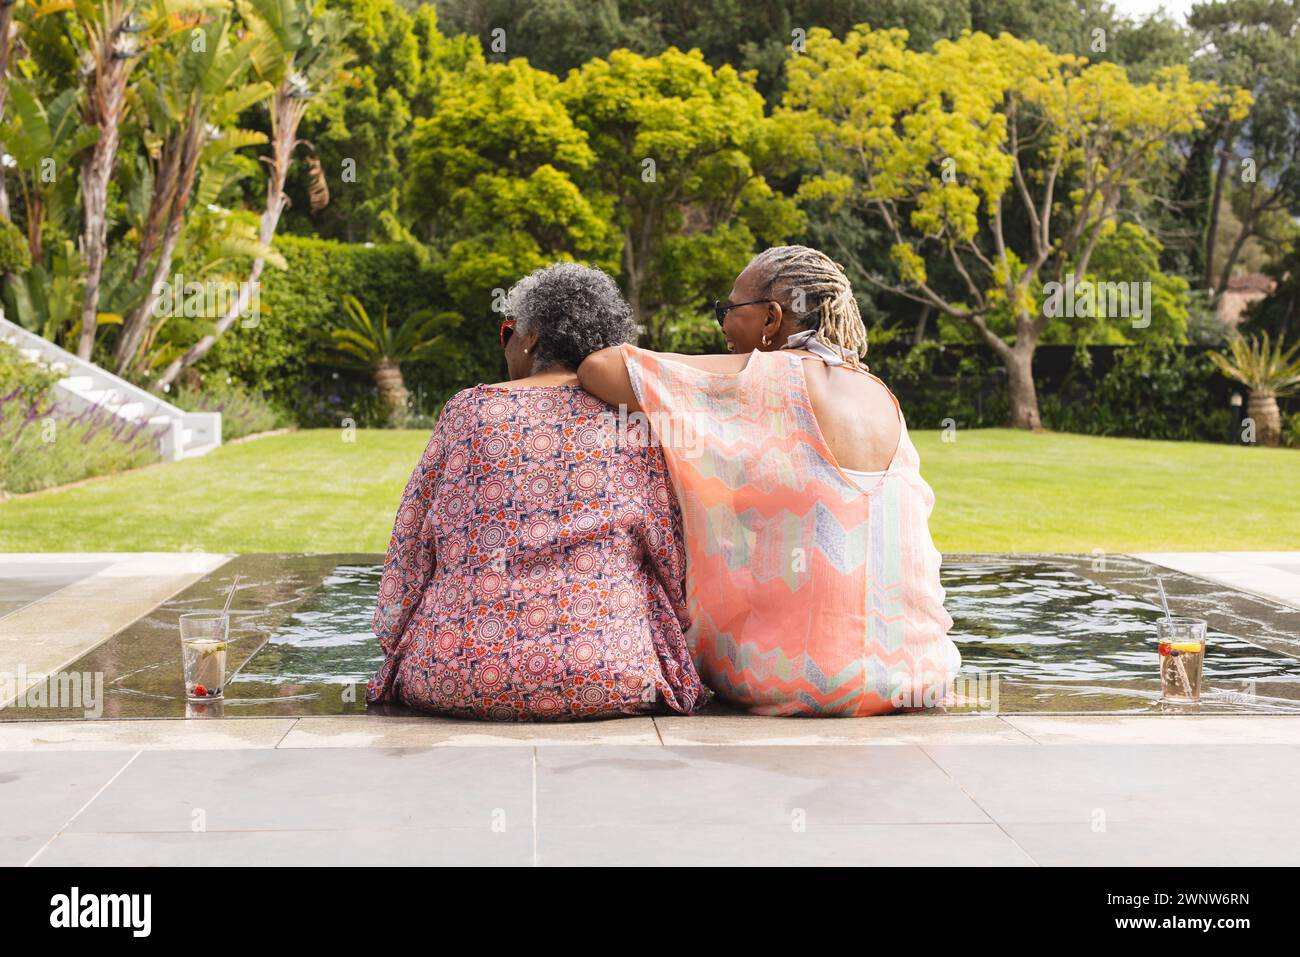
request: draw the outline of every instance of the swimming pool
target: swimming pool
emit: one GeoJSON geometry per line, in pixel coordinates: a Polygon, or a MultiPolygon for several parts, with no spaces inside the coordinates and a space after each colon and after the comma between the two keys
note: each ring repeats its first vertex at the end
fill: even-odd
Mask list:
{"type": "MultiPolygon", "coordinates": [[[[1211,623],[1204,675],[1209,689],[1198,708],[1201,712],[1300,712],[1300,610],[1122,556],[1007,555],[949,555],[944,562],[945,603],[955,622],[951,634],[962,652],[964,678],[997,680],[997,709],[1005,713],[1048,712],[1143,713],[1169,707],[1160,703],[1153,626],[1161,612],[1154,602],[1154,574],[1161,573],[1176,613],[1206,618],[1211,623]]],[[[364,684],[382,658],[369,626],[383,558],[376,555],[249,555],[236,558],[74,663],[68,670],[104,673],[104,717],[162,717],[195,713],[182,697],[176,618],[185,611],[218,607],[236,572],[243,576],[232,620],[226,702],[199,710],[231,716],[364,713],[364,684]]],[[[0,710],[0,719],[74,716],[29,708],[0,710]]]]}

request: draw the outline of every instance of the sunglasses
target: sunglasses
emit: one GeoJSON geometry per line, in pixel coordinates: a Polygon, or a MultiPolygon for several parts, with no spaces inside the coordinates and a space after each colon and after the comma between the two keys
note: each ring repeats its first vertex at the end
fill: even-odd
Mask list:
{"type": "Polygon", "coordinates": [[[499,332],[501,345],[504,350],[514,331],[516,320],[512,318],[507,318],[502,321],[499,332]]]}
{"type": "Polygon", "coordinates": [[[713,309],[715,317],[720,326],[724,324],[727,313],[733,309],[753,304],[772,302],[776,300],[764,299],[759,299],[746,302],[737,303],[733,303],[729,301],[717,300],[713,302],[713,309]]]}

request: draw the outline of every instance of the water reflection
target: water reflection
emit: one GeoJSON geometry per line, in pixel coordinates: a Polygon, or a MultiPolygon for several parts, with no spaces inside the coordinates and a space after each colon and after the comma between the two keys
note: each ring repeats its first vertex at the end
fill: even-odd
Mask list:
{"type": "MultiPolygon", "coordinates": [[[[1048,564],[987,562],[944,564],[945,603],[955,622],[950,634],[962,652],[964,673],[988,673],[1023,681],[1151,679],[1156,676],[1155,622],[1162,613],[1155,606],[1116,592],[1090,580],[1048,564]]],[[[382,569],[379,565],[342,564],[334,567],[312,599],[283,623],[231,684],[250,683],[278,685],[363,685],[383,658],[369,627],[382,569]]],[[[1206,680],[1300,677],[1300,659],[1268,651],[1225,633],[1210,631],[1205,668],[1206,680]]]]}
{"type": "MultiPolygon", "coordinates": [[[[950,634],[962,652],[964,671],[995,673],[1020,680],[1107,679],[1150,678],[1157,674],[1155,623],[1162,613],[1159,608],[1048,564],[945,564],[943,571],[946,605],[955,622],[950,634]]],[[[1300,660],[1264,649],[1213,629],[1209,632],[1204,670],[1207,679],[1238,679],[1272,677],[1300,677],[1300,660]]]]}

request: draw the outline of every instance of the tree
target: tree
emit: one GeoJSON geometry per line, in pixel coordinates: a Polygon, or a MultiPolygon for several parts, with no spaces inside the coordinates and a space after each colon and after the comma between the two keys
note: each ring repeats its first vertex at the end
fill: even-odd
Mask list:
{"type": "Polygon", "coordinates": [[[1205,286],[1218,296],[1223,293],[1249,240],[1259,238],[1277,249],[1285,237],[1281,235],[1300,206],[1300,50],[1300,5],[1294,0],[1226,0],[1221,3],[1196,5],[1189,16],[1189,25],[1198,34],[1205,54],[1199,61],[1218,82],[1250,88],[1254,97],[1249,112],[1224,116],[1219,124],[1221,132],[1205,246],[1205,286]],[[1223,203],[1230,202],[1241,225],[1226,252],[1219,251],[1223,203]]]}
{"type": "Polygon", "coordinates": [[[487,47],[489,60],[501,63],[524,56],[532,66],[562,77],[570,70],[617,47],[645,50],[647,46],[664,47],[645,22],[625,22],[618,0],[439,0],[438,9],[439,19],[449,33],[468,34],[487,47]]]}
{"type": "Polygon", "coordinates": [[[431,115],[441,86],[482,56],[476,39],[467,36],[445,37],[439,30],[433,6],[422,6],[409,13],[394,0],[344,0],[339,6],[357,26],[345,41],[355,60],[346,82],[323,96],[303,120],[301,136],[311,144],[331,193],[329,205],[315,210],[307,201],[313,178],[300,167],[289,176],[287,191],[293,200],[285,215],[284,229],[354,242],[397,239],[414,224],[403,200],[413,121],[431,115]]]}
{"type": "Polygon", "coordinates": [[[241,112],[272,94],[270,83],[244,83],[257,40],[252,33],[237,41],[231,36],[229,12],[222,10],[193,27],[180,50],[163,50],[159,83],[146,85],[158,128],[163,135],[152,199],[142,232],[133,277],[140,280],[153,262],[148,288],[139,304],[128,314],[116,342],[115,359],[117,374],[124,374],[133,366],[170,270],[202,161],[229,150],[265,141],[265,136],[227,127],[241,112]]]}
{"type": "MultiPolygon", "coordinates": [[[[257,238],[262,247],[269,248],[287,201],[285,183],[298,141],[298,128],[312,98],[331,89],[340,81],[343,69],[351,56],[342,43],[352,27],[338,10],[316,15],[310,0],[240,0],[239,9],[243,23],[253,38],[252,59],[254,75],[274,88],[270,103],[271,121],[271,156],[264,159],[268,166],[266,198],[257,238]]],[[[267,258],[261,254],[254,257],[247,282],[240,285],[240,292],[214,328],[169,365],[154,385],[165,392],[182,370],[200,361],[249,306],[252,288],[258,283],[267,258]]]]}
{"type": "Polygon", "coordinates": [[[672,48],[652,58],[619,49],[572,72],[563,85],[562,96],[577,126],[587,133],[597,158],[590,175],[599,190],[614,197],[614,218],[622,237],[621,274],[624,292],[652,347],[665,346],[665,323],[672,310],[696,302],[736,276],[754,250],[755,238],[778,243],[800,223],[792,202],[774,192],[758,168],[759,163],[780,161],[782,151],[771,142],[779,129],[764,119],[762,99],[748,78],[727,65],[713,71],[697,50],[686,54],[672,48]]]}
{"type": "MultiPolygon", "coordinates": [[[[0,118],[4,117],[8,88],[8,79],[9,63],[12,47],[12,37],[17,0],[4,0],[0,5],[0,118]]],[[[4,170],[0,165],[0,220],[9,221],[10,213],[8,196],[4,170]]],[[[1,151],[4,145],[0,144],[1,151]]]]}
{"type": "MultiPolygon", "coordinates": [[[[1143,277],[1150,295],[1139,292],[1138,306],[1146,312],[1135,325],[1131,317],[1109,316],[1102,308],[1083,315],[1077,309],[1069,319],[1059,315],[1050,319],[1043,332],[1041,343],[1177,345],[1187,344],[1191,286],[1183,276],[1163,272],[1160,266],[1161,244],[1136,223],[1111,221],[1103,223],[1085,278],[1095,289],[1130,283],[1135,275],[1143,277]]],[[[1041,284],[1036,284],[1033,295],[1037,301],[1043,298],[1041,284]]],[[[1008,334],[1014,327],[1008,323],[998,330],[1008,334]]]]}
{"type": "Polygon", "coordinates": [[[70,167],[81,152],[93,144],[100,135],[100,130],[80,124],[77,105],[78,91],[74,88],[65,89],[47,105],[40,102],[31,82],[10,81],[9,89],[13,118],[0,126],[0,135],[14,159],[14,172],[23,206],[27,240],[31,262],[39,265],[43,259],[43,227],[51,206],[62,206],[67,191],[62,187],[69,181],[59,177],[56,172],[70,167]]]}
{"type": "Polygon", "coordinates": [[[379,321],[375,323],[355,295],[343,298],[344,323],[330,331],[334,346],[346,364],[371,373],[377,386],[380,400],[390,424],[399,424],[406,414],[409,395],[401,369],[401,363],[433,358],[454,347],[445,335],[459,324],[461,317],[454,313],[422,310],[408,317],[396,328],[390,327],[386,305],[379,321]]]}
{"type": "Polygon", "coordinates": [[[1285,338],[1300,342],[1300,243],[1296,243],[1288,252],[1265,267],[1265,272],[1276,283],[1272,293],[1263,299],[1251,304],[1247,309],[1246,319],[1238,329],[1244,332],[1270,332],[1278,340],[1285,338]]]}
{"type": "Polygon", "coordinates": [[[81,359],[90,360],[94,348],[101,283],[107,248],[109,186],[116,162],[121,128],[128,106],[128,84],[137,63],[146,48],[177,27],[164,0],[152,0],[152,6],[143,0],[75,0],[74,4],[79,30],[85,41],[83,61],[89,71],[82,106],[84,124],[98,131],[98,137],[85,153],[81,166],[81,184],[83,221],[82,252],[86,261],[86,276],[77,353],[81,359]]]}
{"type": "Polygon", "coordinates": [[[1032,430],[1041,427],[1032,367],[1033,353],[1050,319],[1034,296],[1041,282],[1083,282],[1105,226],[1120,217],[1122,201],[1142,191],[1167,159],[1170,141],[1203,128],[1207,114],[1221,106],[1244,111],[1247,95],[1189,79],[1186,68],[1160,70],[1151,83],[1133,84],[1119,65],[1084,61],[1005,34],[995,39],[976,33],[937,43],[931,52],[909,51],[903,31],[858,30],[839,40],[820,30],[810,33],[808,55],[793,58],[781,120],[802,133],[805,152],[815,157],[820,172],[800,186],[801,196],[849,204],[880,219],[892,238],[893,275],[870,277],[877,286],[965,322],[999,357],[1008,373],[1012,425],[1032,430]],[[950,267],[953,282],[944,286],[934,281],[927,256],[950,267]],[[1001,334],[989,321],[1000,312],[1007,316],[1009,335],[1001,334]]]}
{"type": "Polygon", "coordinates": [[[579,184],[579,178],[597,162],[586,135],[573,122],[560,99],[558,79],[517,59],[505,64],[473,63],[444,88],[432,116],[418,122],[412,135],[407,199],[421,239],[430,245],[453,300],[469,315],[486,313],[501,296],[495,294],[527,272],[560,259],[580,260],[610,269],[617,260],[617,232],[611,227],[612,200],[579,184]]]}

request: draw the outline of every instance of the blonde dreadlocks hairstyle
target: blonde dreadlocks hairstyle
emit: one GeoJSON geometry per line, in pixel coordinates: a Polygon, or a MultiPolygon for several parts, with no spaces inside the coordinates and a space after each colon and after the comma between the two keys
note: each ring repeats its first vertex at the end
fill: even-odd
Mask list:
{"type": "Polygon", "coordinates": [[[866,366],[860,359],[867,353],[867,332],[848,279],[842,267],[820,251],[804,246],[792,245],[767,248],[755,256],[748,265],[757,270],[763,288],[761,293],[778,301],[793,317],[801,330],[814,329],[816,339],[827,345],[843,350],[846,363],[865,370],[866,366]]]}

